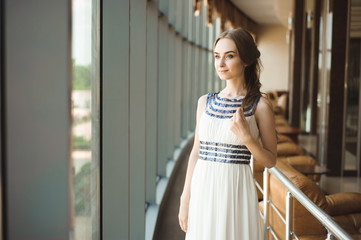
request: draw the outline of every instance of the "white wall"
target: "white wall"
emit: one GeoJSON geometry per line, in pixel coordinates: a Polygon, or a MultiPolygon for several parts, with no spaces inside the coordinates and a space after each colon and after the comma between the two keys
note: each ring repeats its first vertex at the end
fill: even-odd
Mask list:
{"type": "Polygon", "coordinates": [[[257,34],[257,39],[256,39],[258,47],[261,53],[261,59],[263,67],[260,78],[262,85],[261,91],[265,92],[272,90],[288,90],[288,65],[289,57],[288,50],[289,46],[286,42],[286,37],[287,29],[281,25],[275,26],[264,26],[259,28],[257,34]]]}

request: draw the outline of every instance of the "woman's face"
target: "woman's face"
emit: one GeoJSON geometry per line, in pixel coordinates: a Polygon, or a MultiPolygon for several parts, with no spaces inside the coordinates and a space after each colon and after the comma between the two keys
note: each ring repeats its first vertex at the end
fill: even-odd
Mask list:
{"type": "Polygon", "coordinates": [[[217,43],[214,49],[215,68],[221,80],[227,80],[241,77],[244,73],[244,64],[243,64],[234,41],[228,38],[221,38],[217,43]]]}

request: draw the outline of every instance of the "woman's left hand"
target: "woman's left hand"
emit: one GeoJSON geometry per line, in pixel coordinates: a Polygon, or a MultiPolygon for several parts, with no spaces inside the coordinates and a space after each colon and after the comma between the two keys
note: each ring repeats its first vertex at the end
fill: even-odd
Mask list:
{"type": "Polygon", "coordinates": [[[243,142],[241,143],[245,143],[251,140],[252,138],[249,127],[248,123],[244,115],[244,113],[241,107],[237,109],[237,110],[234,114],[232,118],[231,117],[230,130],[243,142]]]}

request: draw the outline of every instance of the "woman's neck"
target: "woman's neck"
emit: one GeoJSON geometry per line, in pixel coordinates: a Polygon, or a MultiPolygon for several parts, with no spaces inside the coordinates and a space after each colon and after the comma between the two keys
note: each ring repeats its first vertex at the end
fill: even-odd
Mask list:
{"type": "Polygon", "coordinates": [[[239,97],[246,96],[247,92],[247,91],[243,83],[245,82],[239,80],[239,79],[237,80],[227,80],[226,84],[227,83],[225,88],[221,91],[224,97],[235,98],[239,97]]]}

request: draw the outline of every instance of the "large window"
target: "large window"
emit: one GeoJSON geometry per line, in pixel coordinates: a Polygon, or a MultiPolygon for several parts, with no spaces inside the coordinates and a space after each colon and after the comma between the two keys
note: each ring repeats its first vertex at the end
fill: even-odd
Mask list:
{"type": "Polygon", "coordinates": [[[345,101],[346,101],[345,108],[344,137],[343,167],[344,174],[356,175],[360,176],[360,161],[361,145],[360,140],[361,136],[360,129],[360,113],[359,109],[361,88],[360,88],[361,44],[361,32],[359,27],[360,23],[360,14],[358,10],[361,6],[360,1],[351,1],[350,8],[350,12],[349,27],[348,54],[347,83],[345,101]]]}
{"type": "Polygon", "coordinates": [[[320,29],[319,62],[319,79],[317,100],[318,116],[318,123],[317,127],[319,138],[318,149],[319,161],[322,165],[326,165],[327,159],[326,160],[327,149],[327,145],[328,133],[327,128],[328,130],[329,106],[329,88],[330,76],[331,64],[331,60],[332,32],[332,13],[330,10],[329,1],[323,1],[326,3],[323,7],[320,22],[320,29]]]}
{"type": "Polygon", "coordinates": [[[99,75],[99,33],[98,29],[99,25],[99,8],[97,0],[72,0],[72,65],[73,74],[72,83],[72,117],[73,121],[72,132],[72,157],[71,161],[72,169],[71,177],[72,189],[72,222],[75,240],[90,239],[99,239],[100,213],[99,197],[100,199],[99,142],[100,135],[99,132],[99,75]]]}

